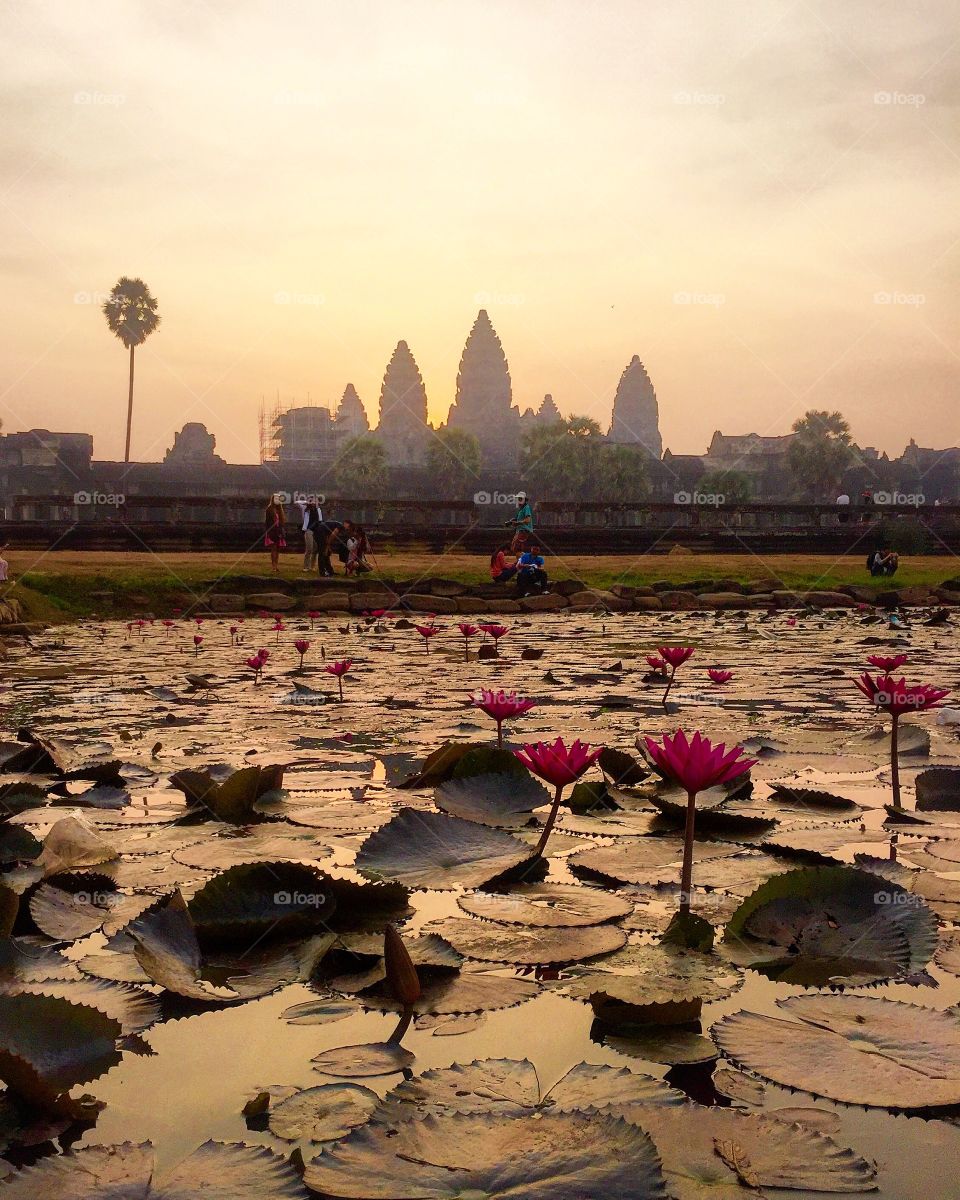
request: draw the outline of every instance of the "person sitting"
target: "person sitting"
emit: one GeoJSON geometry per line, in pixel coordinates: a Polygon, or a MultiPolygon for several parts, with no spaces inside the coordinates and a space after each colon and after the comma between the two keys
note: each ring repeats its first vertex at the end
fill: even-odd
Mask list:
{"type": "Polygon", "coordinates": [[[491,578],[494,583],[506,583],[515,576],[518,569],[515,561],[508,561],[507,556],[510,550],[509,544],[503,544],[491,555],[489,568],[491,578]]]}
{"type": "Polygon", "coordinates": [[[895,574],[899,565],[899,556],[895,551],[884,548],[877,548],[868,556],[867,563],[871,576],[875,577],[890,576],[895,574]]]}
{"type": "Polygon", "coordinates": [[[540,594],[546,593],[548,580],[544,567],[544,560],[539,552],[539,547],[535,542],[531,542],[527,549],[521,554],[517,562],[518,571],[517,576],[517,586],[519,595],[540,594]]]}
{"type": "Polygon", "coordinates": [[[370,552],[370,545],[369,540],[362,526],[347,522],[348,529],[347,546],[347,560],[345,566],[345,573],[349,575],[369,572],[373,569],[366,560],[367,556],[370,552]]]}

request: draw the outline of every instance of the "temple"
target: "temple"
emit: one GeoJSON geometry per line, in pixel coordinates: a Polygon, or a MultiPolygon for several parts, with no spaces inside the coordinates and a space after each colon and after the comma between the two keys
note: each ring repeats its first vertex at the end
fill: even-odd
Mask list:
{"type": "Polygon", "coordinates": [[[512,387],[508,364],[502,345],[486,311],[481,309],[465,343],[457,379],[456,398],[449,411],[447,426],[475,434],[480,445],[483,462],[491,466],[513,466],[519,458],[520,412],[512,403],[512,387]]]}
{"type": "Polygon", "coordinates": [[[662,442],[659,427],[658,403],[653,385],[645,368],[638,356],[634,355],[622,374],[615,394],[609,438],[611,442],[643,447],[654,459],[660,459],[662,452],[662,442]]]}
{"type": "Polygon", "coordinates": [[[387,366],[383,379],[380,398],[379,420],[376,432],[382,442],[391,466],[405,467],[419,465],[423,457],[430,432],[427,415],[427,395],[418,365],[406,342],[401,340],[397,345],[387,366]]]}

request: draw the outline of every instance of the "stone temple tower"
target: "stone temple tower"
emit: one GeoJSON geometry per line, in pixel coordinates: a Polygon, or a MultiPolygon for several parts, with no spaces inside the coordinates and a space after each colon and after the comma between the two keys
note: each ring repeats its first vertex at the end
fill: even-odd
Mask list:
{"type": "Polygon", "coordinates": [[[390,464],[400,466],[420,466],[430,431],[427,421],[427,397],[424,384],[417,364],[406,342],[401,340],[396,347],[384,374],[380,399],[379,422],[376,432],[382,441],[390,464]]]}
{"type": "Polygon", "coordinates": [[[658,460],[662,454],[662,442],[659,426],[658,404],[654,387],[644,366],[638,356],[634,355],[622,374],[615,395],[611,425],[608,437],[611,442],[639,446],[645,449],[658,460]]]}
{"type": "Polygon", "coordinates": [[[485,310],[480,310],[466,342],[460,364],[455,402],[449,410],[448,426],[473,433],[479,441],[485,465],[511,466],[517,462],[519,451],[520,411],[512,405],[512,386],[507,360],[500,341],[485,310]]]}

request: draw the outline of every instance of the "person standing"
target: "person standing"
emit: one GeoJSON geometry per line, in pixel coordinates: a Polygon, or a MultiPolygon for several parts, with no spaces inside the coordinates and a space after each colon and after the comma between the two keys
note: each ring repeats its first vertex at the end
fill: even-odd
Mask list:
{"type": "Polygon", "coordinates": [[[506,524],[514,526],[515,532],[510,548],[512,553],[519,553],[524,550],[533,533],[534,525],[534,519],[532,506],[528,501],[525,491],[521,491],[516,494],[517,509],[514,515],[506,524]]]}
{"type": "Polygon", "coordinates": [[[319,549],[318,538],[322,521],[322,513],[315,501],[309,500],[304,507],[302,528],[304,539],[304,556],[302,570],[304,572],[312,571],[317,565],[319,549]]]}
{"type": "Polygon", "coordinates": [[[272,568],[275,574],[280,574],[279,557],[281,550],[286,548],[285,528],[286,520],[284,509],[276,496],[272,496],[265,509],[265,528],[264,543],[270,554],[272,568]]]}

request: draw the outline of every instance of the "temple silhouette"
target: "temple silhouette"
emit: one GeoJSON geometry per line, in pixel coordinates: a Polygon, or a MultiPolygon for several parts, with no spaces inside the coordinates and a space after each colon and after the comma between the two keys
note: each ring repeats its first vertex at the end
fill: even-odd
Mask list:
{"type": "MultiPolygon", "coordinates": [[[[476,437],[481,463],[478,487],[510,491],[525,482],[519,469],[521,448],[527,432],[559,424],[562,415],[551,394],[521,411],[515,400],[507,355],[487,311],[480,310],[466,339],[446,423],[435,428],[429,421],[427,391],[413,352],[405,340],[398,341],[383,374],[375,428],[353,383],[347,383],[337,405],[260,403],[260,464],[229,464],[216,453],[216,438],[201,422],[185,423],[161,462],[124,463],[93,459],[93,438],[87,433],[59,433],[40,429],[0,435],[0,490],[8,507],[12,496],[51,496],[96,489],[148,496],[268,495],[277,490],[333,493],[336,465],[345,448],[359,438],[375,439],[383,449],[389,473],[384,495],[396,498],[435,497],[425,456],[440,429],[456,430],[476,437]]],[[[640,452],[650,500],[669,502],[678,491],[692,492],[705,476],[731,472],[748,477],[753,500],[790,499],[789,448],[794,435],[731,435],[716,431],[705,454],[677,454],[663,448],[656,391],[648,371],[636,354],[623,369],[613,397],[610,424],[601,441],[640,452]]],[[[953,502],[960,498],[960,449],[925,449],[912,441],[896,460],[871,448],[859,448],[842,481],[847,492],[886,486],[925,494],[929,501],[953,502]]]]}

